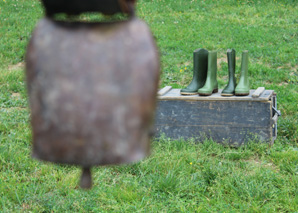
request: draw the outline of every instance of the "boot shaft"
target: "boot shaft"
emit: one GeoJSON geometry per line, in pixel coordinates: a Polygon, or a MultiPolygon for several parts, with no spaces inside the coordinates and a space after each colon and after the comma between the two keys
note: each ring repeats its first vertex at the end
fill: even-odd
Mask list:
{"type": "Polygon", "coordinates": [[[199,95],[209,96],[210,95],[213,93],[219,92],[218,91],[217,72],[217,52],[215,51],[210,51],[208,55],[208,67],[207,76],[205,84],[202,88],[198,90],[199,95]]]}
{"type": "Polygon", "coordinates": [[[247,76],[248,74],[248,62],[249,64],[248,59],[248,51],[243,51],[242,55],[241,70],[241,78],[242,76],[246,78],[249,77],[247,76]]]}
{"type": "Polygon", "coordinates": [[[193,79],[189,85],[185,88],[180,91],[181,94],[184,95],[188,95],[197,94],[198,89],[199,89],[204,86],[206,79],[207,74],[208,58],[208,51],[204,49],[198,49],[193,52],[193,79]]]}
{"type": "Polygon", "coordinates": [[[234,80],[235,79],[235,75],[236,59],[236,51],[233,49],[228,49],[227,52],[228,64],[229,78],[230,80],[234,80]]]}
{"type": "Polygon", "coordinates": [[[210,79],[216,80],[217,78],[217,51],[210,51],[208,55],[208,71],[207,78],[212,78],[210,79]]]}
{"type": "Polygon", "coordinates": [[[207,70],[208,62],[207,64],[208,58],[208,51],[205,49],[201,49],[203,48],[199,49],[198,49],[193,52],[193,76],[197,78],[199,80],[205,80],[207,72],[207,70]]]}
{"type": "Polygon", "coordinates": [[[243,51],[242,56],[241,70],[241,74],[239,82],[235,90],[235,95],[241,95],[239,96],[247,95],[249,94],[250,86],[248,72],[248,51],[243,51]]]}

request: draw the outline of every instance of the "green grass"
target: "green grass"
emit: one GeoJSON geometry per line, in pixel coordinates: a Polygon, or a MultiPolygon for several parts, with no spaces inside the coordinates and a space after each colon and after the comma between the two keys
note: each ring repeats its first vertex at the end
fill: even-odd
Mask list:
{"type": "MultiPolygon", "coordinates": [[[[61,212],[65,211],[72,212],[193,212],[237,212],[241,211],[256,212],[298,212],[298,50],[298,2],[294,0],[241,0],[212,0],[208,1],[190,0],[139,0],[138,15],[148,23],[158,43],[162,64],[161,82],[160,87],[171,85],[177,88],[182,88],[188,84],[192,76],[192,53],[194,49],[205,48],[218,51],[219,62],[218,73],[220,89],[227,83],[226,49],[235,48],[237,52],[237,74],[239,78],[240,59],[242,50],[249,50],[251,83],[253,88],[263,86],[276,91],[278,99],[278,107],[282,112],[282,116],[279,120],[278,137],[273,146],[252,142],[238,149],[225,147],[210,141],[172,141],[165,138],[152,142],[152,156],[136,164],[125,166],[101,167],[93,169],[94,187],[89,191],[80,190],[77,186],[80,174],[80,168],[43,163],[35,160],[30,157],[31,143],[30,114],[27,105],[27,97],[25,88],[23,66],[25,49],[34,27],[43,14],[38,0],[0,0],[0,212],[61,212]]],[[[103,17],[94,16],[83,16],[84,19],[99,19],[103,17]]]]}

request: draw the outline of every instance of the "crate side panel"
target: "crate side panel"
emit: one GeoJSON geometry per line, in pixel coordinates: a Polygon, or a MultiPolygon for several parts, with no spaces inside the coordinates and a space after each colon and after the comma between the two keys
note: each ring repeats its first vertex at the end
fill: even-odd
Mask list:
{"type": "Polygon", "coordinates": [[[218,142],[227,141],[230,143],[242,144],[245,140],[257,138],[262,141],[266,141],[271,139],[271,119],[270,102],[237,101],[190,101],[168,100],[162,100],[158,102],[158,107],[156,115],[156,130],[159,137],[163,133],[168,137],[175,139],[181,138],[196,138],[209,137],[218,142]]]}
{"type": "Polygon", "coordinates": [[[209,101],[159,101],[158,106],[156,120],[158,125],[185,125],[183,126],[192,125],[224,125],[246,127],[263,127],[270,126],[270,119],[271,115],[270,106],[270,102],[263,102],[241,101],[237,102],[233,101],[216,101],[218,102],[209,101]]]}
{"type": "Polygon", "coordinates": [[[265,128],[258,128],[258,129],[250,127],[244,128],[233,127],[223,126],[167,126],[163,125],[163,126],[156,125],[157,136],[158,138],[164,135],[169,138],[174,139],[181,139],[179,138],[187,139],[194,138],[199,141],[202,141],[206,139],[211,139],[219,143],[228,144],[232,146],[239,146],[245,143],[250,140],[261,141],[271,143],[270,134],[271,129],[265,128]]]}

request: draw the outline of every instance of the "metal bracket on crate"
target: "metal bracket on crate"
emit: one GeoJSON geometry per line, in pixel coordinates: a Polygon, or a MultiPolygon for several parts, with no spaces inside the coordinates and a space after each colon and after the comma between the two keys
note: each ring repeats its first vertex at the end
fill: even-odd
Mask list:
{"type": "Polygon", "coordinates": [[[276,109],[273,105],[272,108],[277,115],[280,116],[281,116],[281,111],[276,109]]]}

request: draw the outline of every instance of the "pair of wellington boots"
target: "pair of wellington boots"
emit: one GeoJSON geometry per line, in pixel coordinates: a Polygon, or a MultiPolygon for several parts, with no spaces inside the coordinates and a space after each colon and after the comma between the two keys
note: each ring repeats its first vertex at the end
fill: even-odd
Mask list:
{"type": "Polygon", "coordinates": [[[242,54],[242,58],[241,69],[240,79],[238,85],[236,86],[235,70],[236,60],[236,51],[233,49],[228,49],[227,52],[228,63],[229,77],[229,82],[227,86],[224,89],[221,94],[223,96],[234,96],[232,95],[240,96],[244,96],[249,95],[249,92],[250,88],[248,76],[248,51],[244,51],[242,54]]]}
{"type": "Polygon", "coordinates": [[[190,84],[179,92],[183,95],[193,95],[200,94],[198,95],[208,96],[214,93],[218,92],[217,71],[217,52],[215,51],[210,51],[210,52],[205,49],[198,49],[194,51],[193,55],[194,61],[193,78],[190,84]]]}

